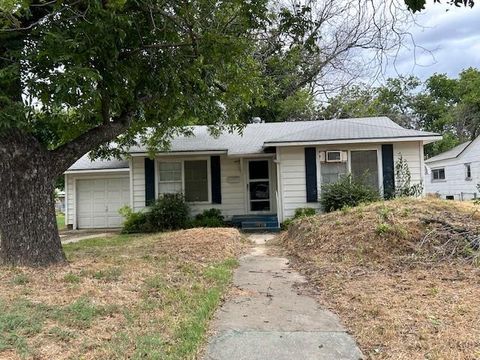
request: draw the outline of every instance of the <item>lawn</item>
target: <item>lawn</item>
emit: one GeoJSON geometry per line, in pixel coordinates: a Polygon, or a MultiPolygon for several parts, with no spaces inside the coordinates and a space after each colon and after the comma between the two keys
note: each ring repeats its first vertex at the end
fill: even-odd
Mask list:
{"type": "Polygon", "coordinates": [[[431,199],[401,199],[392,201],[353,208],[296,221],[282,237],[281,243],[292,257],[292,264],[307,276],[309,283],[306,290],[313,293],[322,305],[336,312],[356,339],[367,359],[388,359],[469,360],[480,359],[480,251],[477,244],[480,227],[480,211],[473,204],[431,199]]]}
{"type": "Polygon", "coordinates": [[[60,212],[57,212],[56,214],[57,226],[59,230],[61,230],[65,228],[65,214],[60,212]]]}
{"type": "Polygon", "coordinates": [[[121,235],[105,239],[91,239],[63,246],[70,265],[43,269],[0,269],[0,359],[10,359],[194,359],[203,343],[208,322],[230,283],[233,270],[237,264],[236,258],[246,246],[235,229],[191,229],[172,233],[144,236],[121,235]]]}

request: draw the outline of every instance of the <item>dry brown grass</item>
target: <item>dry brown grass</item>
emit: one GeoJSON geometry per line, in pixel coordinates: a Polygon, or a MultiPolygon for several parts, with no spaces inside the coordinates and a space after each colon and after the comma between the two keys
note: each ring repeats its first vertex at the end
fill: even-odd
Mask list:
{"type": "Polygon", "coordinates": [[[429,199],[416,200],[402,199],[332,213],[296,221],[280,240],[289,254],[294,255],[294,263],[309,279],[320,302],[340,315],[347,328],[354,334],[367,359],[480,359],[480,270],[478,266],[478,252],[474,246],[480,230],[480,214],[472,204],[429,199]]]}
{"type": "Polygon", "coordinates": [[[129,236],[123,235],[106,239],[92,239],[64,246],[70,265],[41,269],[19,268],[0,268],[0,359],[68,359],[72,358],[93,359],[142,358],[147,354],[149,358],[175,359],[194,358],[203,337],[208,319],[228,285],[236,257],[246,248],[237,229],[191,229],[165,234],[142,236],[129,236]]]}

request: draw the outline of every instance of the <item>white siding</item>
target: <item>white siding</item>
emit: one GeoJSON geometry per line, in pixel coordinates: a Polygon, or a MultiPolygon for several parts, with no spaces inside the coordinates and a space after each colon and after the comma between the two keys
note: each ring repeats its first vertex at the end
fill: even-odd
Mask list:
{"type": "Polygon", "coordinates": [[[414,184],[423,183],[425,186],[424,176],[423,165],[423,147],[422,143],[418,142],[406,142],[402,143],[396,143],[393,145],[394,159],[396,165],[400,155],[407,161],[410,170],[411,176],[412,185],[414,184]]]}
{"type": "MultiPolygon", "coordinates": [[[[223,215],[229,217],[233,215],[240,215],[246,213],[245,200],[245,181],[241,166],[241,159],[228,158],[225,156],[221,156],[221,182],[222,204],[213,204],[209,203],[201,204],[191,204],[192,215],[199,213],[206,209],[217,208],[221,210],[223,215]],[[238,182],[234,181],[238,178],[238,182]]],[[[135,157],[132,159],[133,199],[133,207],[135,211],[142,211],[145,207],[145,187],[144,164],[144,157],[135,157]]],[[[185,157],[175,156],[175,159],[181,160],[201,158],[206,157],[185,157]]],[[[169,157],[170,161],[174,157],[169,157]]]]}
{"type": "MultiPolygon", "coordinates": [[[[305,160],[304,151],[304,147],[282,147],[277,149],[277,157],[280,177],[279,182],[279,186],[281,195],[280,202],[282,209],[279,213],[280,220],[282,221],[293,216],[296,209],[302,207],[320,208],[320,203],[310,203],[306,202],[305,160]]],[[[404,142],[400,143],[394,143],[393,148],[395,162],[401,154],[408,164],[412,175],[412,184],[422,182],[422,178],[423,146],[421,142],[404,142]]],[[[378,150],[379,184],[383,184],[383,180],[381,156],[381,144],[344,144],[340,145],[318,146],[316,151],[337,150],[347,151],[358,150],[378,150]]],[[[317,159],[317,179],[318,195],[321,191],[320,164],[317,159]]]]}
{"type": "Polygon", "coordinates": [[[320,208],[319,203],[306,203],[305,158],[304,147],[283,147],[281,148],[277,148],[277,155],[280,177],[279,185],[280,189],[282,209],[281,221],[294,215],[295,209],[302,207],[309,207],[320,208]]]}
{"type": "Polygon", "coordinates": [[[133,201],[133,211],[137,212],[145,208],[145,157],[132,157],[132,172],[131,176],[132,180],[132,184],[131,187],[133,195],[132,197],[133,201]]]}
{"type": "Polygon", "coordinates": [[[480,138],[477,138],[465,151],[456,158],[438,161],[426,164],[428,171],[426,175],[426,193],[438,193],[443,199],[447,196],[453,196],[457,200],[468,200],[475,196],[479,197],[479,192],[476,185],[480,183],[480,138]],[[445,168],[445,181],[432,181],[431,169],[441,168],[445,168]],[[472,180],[466,180],[465,166],[468,162],[471,166],[472,180]]]}

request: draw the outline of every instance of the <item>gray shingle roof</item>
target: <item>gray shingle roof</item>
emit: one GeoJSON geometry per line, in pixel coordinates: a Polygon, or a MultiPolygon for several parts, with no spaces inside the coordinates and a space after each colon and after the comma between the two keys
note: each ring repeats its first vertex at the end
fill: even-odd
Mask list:
{"type": "MultiPolygon", "coordinates": [[[[171,141],[170,152],[213,151],[226,151],[230,155],[254,154],[262,152],[264,147],[277,143],[288,142],[304,142],[319,141],[373,139],[380,138],[429,137],[438,136],[438,134],[407,129],[403,128],[386,117],[365,118],[309,121],[247,124],[241,134],[237,131],[230,133],[223,133],[218,137],[212,137],[207,126],[196,126],[192,128],[194,137],[180,136],[171,141]]],[[[146,152],[145,148],[141,146],[130,149],[132,153],[146,152]]]]}
{"type": "Polygon", "coordinates": [[[109,160],[100,160],[100,159],[92,161],[88,156],[88,154],[86,154],[76,162],[69,168],[69,171],[92,170],[115,169],[124,169],[128,170],[129,164],[127,160],[119,160],[115,159],[109,160]]]}
{"type": "MultiPolygon", "coordinates": [[[[242,155],[262,153],[265,147],[272,146],[278,143],[291,142],[333,141],[360,140],[372,140],[382,138],[435,137],[439,134],[407,129],[403,128],[386,117],[371,117],[365,118],[307,121],[268,123],[255,123],[246,125],[242,131],[226,132],[217,137],[212,136],[207,126],[196,126],[192,127],[193,136],[178,136],[171,141],[169,152],[223,151],[231,155],[242,155]]],[[[102,168],[119,168],[128,167],[128,163],[114,160],[114,164],[102,161],[96,161],[92,163],[92,170],[102,168]]],[[[85,169],[89,160],[82,158],[69,170],[85,169]]],[[[130,153],[144,153],[148,150],[143,146],[135,146],[130,149],[130,153]]]]}
{"type": "Polygon", "coordinates": [[[341,119],[336,120],[316,122],[316,123],[303,130],[267,140],[265,144],[271,144],[287,142],[314,142],[318,141],[349,140],[391,138],[422,137],[426,137],[437,136],[438,134],[403,128],[386,117],[371,118],[341,119]]]}
{"type": "Polygon", "coordinates": [[[472,142],[473,141],[470,141],[463,143],[449,150],[431,158],[425,160],[425,163],[429,163],[444,160],[455,158],[459,156],[472,142]]]}

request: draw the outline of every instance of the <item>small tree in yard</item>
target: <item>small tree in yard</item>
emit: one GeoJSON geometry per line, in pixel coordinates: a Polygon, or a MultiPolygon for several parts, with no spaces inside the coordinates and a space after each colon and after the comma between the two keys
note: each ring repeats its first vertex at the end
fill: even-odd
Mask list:
{"type": "Polygon", "coordinates": [[[399,152],[399,157],[395,165],[395,197],[416,197],[420,196],[423,192],[423,186],[421,183],[415,184],[411,184],[411,173],[407,162],[399,152]]]}

